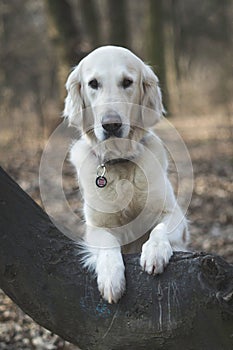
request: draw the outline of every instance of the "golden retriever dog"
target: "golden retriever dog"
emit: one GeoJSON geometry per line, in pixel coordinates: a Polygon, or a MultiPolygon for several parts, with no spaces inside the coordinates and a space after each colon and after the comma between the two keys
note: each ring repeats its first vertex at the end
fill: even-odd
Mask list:
{"type": "Polygon", "coordinates": [[[167,176],[167,157],[162,141],[152,132],[152,127],[158,122],[164,111],[157,77],[149,66],[127,49],[114,46],[104,46],[95,50],[85,57],[71,73],[66,83],[67,95],[65,102],[64,117],[68,118],[69,124],[76,126],[81,132],[80,138],[73,143],[70,152],[70,160],[76,169],[84,203],[83,207],[86,231],[82,248],[84,266],[96,273],[99,290],[103,298],[110,303],[117,302],[125,291],[125,270],[122,253],[141,251],[140,263],[143,270],[150,274],[161,274],[175,250],[184,250],[188,239],[188,232],[186,220],[176,201],[172,187],[167,176]]]}

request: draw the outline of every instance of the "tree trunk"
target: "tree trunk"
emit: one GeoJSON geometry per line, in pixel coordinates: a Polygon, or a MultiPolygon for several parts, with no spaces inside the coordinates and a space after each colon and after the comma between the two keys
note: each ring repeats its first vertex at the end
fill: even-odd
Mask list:
{"type": "Polygon", "coordinates": [[[233,346],[233,266],[224,261],[221,257],[202,253],[176,253],[164,273],[159,276],[151,276],[141,271],[138,254],[125,256],[127,291],[118,304],[110,305],[100,298],[95,279],[82,268],[79,260],[77,244],[62,234],[52,223],[46,213],[0,168],[0,288],[38,323],[67,340],[80,346],[81,350],[115,350],[123,349],[146,350],[164,349],[168,350],[181,349],[192,349],[231,350],[233,346]]]}
{"type": "Polygon", "coordinates": [[[101,43],[100,26],[98,10],[96,0],[80,0],[80,2],[81,10],[85,25],[85,30],[87,31],[89,40],[90,43],[92,48],[94,48],[98,47],[101,43]]]}
{"type": "Polygon", "coordinates": [[[108,0],[108,9],[110,21],[110,28],[109,39],[111,44],[113,45],[117,45],[125,47],[127,47],[129,43],[129,32],[127,24],[127,14],[128,12],[126,6],[126,1],[124,0],[108,0]]]}
{"type": "Polygon", "coordinates": [[[161,87],[163,94],[164,106],[168,111],[169,105],[169,98],[167,89],[166,78],[166,71],[164,51],[164,30],[163,25],[164,27],[164,23],[163,2],[160,0],[149,0],[149,12],[148,45],[148,53],[149,61],[154,68],[159,77],[161,87]]]}
{"type": "Polygon", "coordinates": [[[78,24],[74,21],[73,10],[68,0],[61,0],[57,1],[53,0],[46,0],[48,10],[49,14],[53,21],[55,26],[58,33],[58,37],[56,41],[61,51],[65,61],[69,66],[73,66],[79,62],[86,54],[82,52],[81,45],[81,37],[80,30],[78,30],[78,24]]]}

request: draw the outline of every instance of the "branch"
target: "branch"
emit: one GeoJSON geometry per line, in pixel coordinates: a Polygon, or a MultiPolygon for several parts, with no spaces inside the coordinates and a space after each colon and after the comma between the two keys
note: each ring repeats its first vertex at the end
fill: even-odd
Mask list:
{"type": "Polygon", "coordinates": [[[95,279],[81,267],[78,256],[76,243],[65,236],[53,225],[46,213],[0,168],[0,286],[8,296],[38,323],[67,340],[80,346],[83,350],[88,349],[114,350],[125,349],[143,350],[158,349],[194,349],[229,350],[233,348],[233,266],[224,261],[221,257],[202,253],[176,253],[165,272],[160,276],[150,276],[142,272],[139,265],[139,254],[124,256],[126,268],[127,292],[117,305],[109,305],[100,298],[95,279]]]}

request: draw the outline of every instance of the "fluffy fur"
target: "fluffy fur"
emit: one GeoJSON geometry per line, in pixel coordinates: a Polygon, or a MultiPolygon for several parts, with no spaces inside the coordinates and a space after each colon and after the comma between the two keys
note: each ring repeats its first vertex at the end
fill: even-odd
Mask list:
{"type": "Polygon", "coordinates": [[[95,272],[100,293],[109,303],[117,302],[124,292],[126,284],[121,250],[126,252],[141,251],[140,265],[149,275],[162,273],[174,250],[184,250],[188,239],[187,223],[177,203],[170,183],[167,176],[167,158],[162,142],[150,129],[158,122],[163,112],[161,92],[158,83],[158,79],[149,66],[127,49],[111,46],[105,46],[97,49],[84,58],[69,76],[66,86],[68,92],[65,102],[64,116],[81,131],[81,137],[73,145],[70,152],[70,159],[77,171],[80,187],[84,200],[84,213],[86,224],[86,232],[83,247],[83,264],[95,272]],[[95,183],[96,176],[102,172],[101,163],[105,166],[105,176],[108,182],[105,188],[98,188],[95,183]]]}

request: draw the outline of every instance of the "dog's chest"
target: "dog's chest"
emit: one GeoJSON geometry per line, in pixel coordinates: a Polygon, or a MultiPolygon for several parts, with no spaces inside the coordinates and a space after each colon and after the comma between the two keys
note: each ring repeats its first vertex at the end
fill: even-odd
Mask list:
{"type": "Polygon", "coordinates": [[[115,207],[121,209],[125,208],[127,203],[128,210],[132,207],[135,209],[141,210],[144,206],[144,202],[146,198],[148,190],[148,184],[147,179],[144,173],[137,165],[130,162],[126,162],[120,165],[112,166],[107,167],[106,177],[108,182],[108,189],[106,185],[105,191],[98,191],[106,200],[110,200],[115,207]]]}
{"type": "Polygon", "coordinates": [[[102,188],[98,188],[95,183],[94,174],[92,181],[89,177],[88,185],[84,187],[85,206],[84,210],[87,221],[98,226],[112,227],[126,224],[138,216],[145,206],[148,193],[148,180],[143,171],[136,164],[129,162],[124,162],[124,163],[113,165],[106,165],[106,171],[105,176],[108,184],[102,188]]]}

